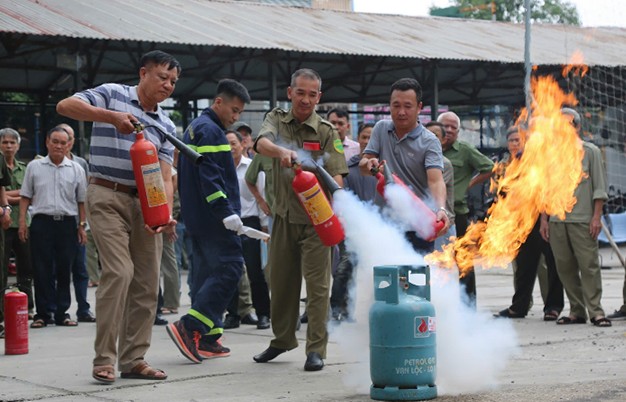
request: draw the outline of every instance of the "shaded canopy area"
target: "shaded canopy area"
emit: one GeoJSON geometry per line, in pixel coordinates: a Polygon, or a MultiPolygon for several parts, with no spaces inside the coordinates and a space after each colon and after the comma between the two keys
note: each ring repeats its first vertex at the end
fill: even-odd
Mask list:
{"type": "MultiPolygon", "coordinates": [[[[173,98],[183,101],[213,97],[218,80],[225,77],[236,78],[247,85],[254,100],[283,100],[291,73],[302,66],[316,69],[323,77],[324,102],[383,103],[387,101],[389,85],[398,78],[410,76],[419,79],[425,90],[425,104],[472,105],[523,104],[523,25],[467,20],[365,14],[240,2],[193,0],[184,1],[110,0],[99,2],[75,0],[0,0],[0,91],[26,92],[52,99],[105,82],[136,83],[140,55],[154,48],[174,54],[184,67],[173,98]]],[[[623,56],[626,52],[626,30],[614,28],[583,28],[536,24],[533,28],[533,62],[549,73],[559,70],[577,49],[584,53],[586,63],[609,66],[623,65],[623,56]]]]}

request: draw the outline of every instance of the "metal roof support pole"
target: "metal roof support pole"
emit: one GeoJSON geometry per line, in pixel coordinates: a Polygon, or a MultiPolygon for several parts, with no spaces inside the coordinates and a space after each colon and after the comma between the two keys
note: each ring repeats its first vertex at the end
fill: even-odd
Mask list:
{"type": "Polygon", "coordinates": [[[270,86],[269,91],[270,99],[270,111],[277,106],[277,86],[276,73],[273,60],[269,60],[268,65],[270,86]]]}
{"type": "Polygon", "coordinates": [[[436,120],[438,116],[439,95],[438,80],[438,71],[439,71],[437,63],[434,63],[432,73],[433,85],[432,92],[433,90],[433,95],[431,107],[431,120],[436,120]]]}
{"type": "Polygon", "coordinates": [[[526,124],[528,124],[530,120],[531,102],[531,87],[530,89],[531,73],[532,68],[530,59],[531,23],[531,19],[530,0],[524,0],[525,8],[525,42],[524,53],[525,77],[524,84],[525,98],[527,114],[527,120],[526,124]]]}
{"type": "Polygon", "coordinates": [[[480,149],[483,149],[484,145],[483,141],[484,135],[484,126],[483,124],[485,116],[484,115],[484,109],[482,103],[479,107],[479,122],[480,142],[479,140],[480,145],[480,149]]]}
{"type": "MultiPolygon", "coordinates": [[[[78,155],[84,158],[86,154],[87,146],[85,127],[85,122],[82,120],[78,120],[78,126],[77,130],[78,136],[78,143],[79,147],[78,151],[78,155]]],[[[79,88],[80,84],[79,73],[78,64],[77,67],[72,73],[74,84],[73,82],[74,92],[79,92],[82,88],[79,88]]],[[[77,62],[78,60],[78,54],[77,57],[77,62]]]]}

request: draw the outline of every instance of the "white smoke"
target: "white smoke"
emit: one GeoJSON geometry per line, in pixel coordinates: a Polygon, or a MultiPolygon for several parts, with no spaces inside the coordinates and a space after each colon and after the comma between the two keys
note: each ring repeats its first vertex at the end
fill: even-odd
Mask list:
{"type": "Polygon", "coordinates": [[[388,208],[388,212],[391,218],[395,220],[404,231],[415,231],[423,238],[430,238],[435,234],[432,219],[427,219],[419,213],[419,206],[417,206],[413,195],[410,190],[399,185],[391,183],[385,186],[385,196],[388,208]]]}
{"type": "MultiPolygon", "coordinates": [[[[491,387],[497,382],[497,377],[517,349],[517,336],[510,322],[492,319],[490,314],[469,309],[461,302],[457,272],[431,268],[431,294],[437,317],[437,384],[439,394],[456,394],[477,391],[491,387]]],[[[369,365],[369,325],[368,314],[373,301],[373,267],[381,265],[423,265],[424,261],[404,238],[404,231],[383,217],[374,205],[360,201],[351,191],[339,191],[334,194],[334,209],[341,221],[346,235],[346,248],[355,255],[357,263],[354,269],[354,287],[350,291],[351,302],[353,302],[355,323],[343,323],[338,326],[330,325],[331,338],[340,345],[340,350],[350,359],[356,359],[358,363],[355,368],[345,372],[344,383],[360,393],[369,393],[370,382],[369,365]]],[[[400,199],[395,205],[403,205],[400,199]]],[[[393,199],[393,192],[387,195],[393,199]]]]}

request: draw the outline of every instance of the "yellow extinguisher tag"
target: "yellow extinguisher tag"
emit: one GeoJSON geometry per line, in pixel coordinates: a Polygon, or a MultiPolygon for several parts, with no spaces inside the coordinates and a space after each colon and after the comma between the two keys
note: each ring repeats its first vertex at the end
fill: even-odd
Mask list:
{"type": "Polygon", "coordinates": [[[316,184],[311,188],[303,192],[298,194],[301,201],[309,215],[314,225],[318,225],[325,222],[333,216],[333,211],[325,195],[318,184],[316,184]]]}
{"type": "Polygon", "coordinates": [[[159,206],[167,203],[167,200],[164,183],[159,163],[155,163],[151,164],[143,165],[141,167],[144,184],[147,197],[148,207],[154,207],[159,206]]]}

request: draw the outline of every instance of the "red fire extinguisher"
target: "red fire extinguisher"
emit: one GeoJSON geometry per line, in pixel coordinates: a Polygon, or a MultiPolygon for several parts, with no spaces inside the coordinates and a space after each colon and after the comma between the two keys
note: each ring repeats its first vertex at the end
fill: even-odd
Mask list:
{"type": "Polygon", "coordinates": [[[318,181],[314,173],[303,171],[300,165],[296,165],[295,169],[295,176],[292,182],[292,186],[311,221],[324,246],[333,246],[341,242],[344,238],[344,232],[342,227],[318,181]]]}
{"type": "Polygon", "coordinates": [[[136,139],[130,149],[130,155],[132,163],[134,175],[141,204],[142,215],[144,219],[144,223],[153,228],[165,225],[170,221],[170,212],[156,148],[154,144],[144,138],[143,127],[139,124],[135,126],[136,134],[136,139]]]}
{"type": "Polygon", "coordinates": [[[5,354],[9,355],[28,354],[28,296],[15,287],[4,294],[5,324],[5,354]]]}
{"type": "MultiPolygon", "coordinates": [[[[428,241],[432,241],[436,238],[436,234],[444,227],[445,223],[441,220],[437,220],[434,212],[418,197],[415,194],[398,176],[391,172],[389,165],[385,165],[382,173],[379,168],[373,168],[372,173],[378,180],[376,188],[380,195],[385,197],[385,187],[387,184],[394,183],[402,187],[411,194],[417,211],[429,222],[432,229],[432,233],[423,233],[424,229],[422,228],[415,228],[423,231],[417,233],[419,236],[428,241]]],[[[384,165],[384,161],[379,165],[380,166],[384,165]]]]}

